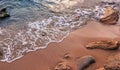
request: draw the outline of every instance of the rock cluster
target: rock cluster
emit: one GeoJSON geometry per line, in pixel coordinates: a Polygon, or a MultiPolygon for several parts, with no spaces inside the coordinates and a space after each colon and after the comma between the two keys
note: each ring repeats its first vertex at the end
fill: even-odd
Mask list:
{"type": "Polygon", "coordinates": [[[88,43],[85,47],[89,49],[98,49],[111,50],[118,49],[120,45],[120,42],[118,41],[114,41],[110,40],[112,41],[108,40],[100,40],[102,41],[97,41],[88,43]]]}
{"type": "Polygon", "coordinates": [[[71,70],[71,67],[65,62],[61,62],[59,63],[55,66],[54,70],[71,70]]]}
{"type": "Polygon", "coordinates": [[[106,7],[105,11],[102,18],[100,20],[101,23],[109,25],[113,25],[117,23],[119,19],[119,16],[118,11],[117,11],[111,7],[107,6],[109,7],[106,7]]]}
{"type": "Polygon", "coordinates": [[[4,8],[0,10],[0,19],[4,19],[8,17],[10,17],[10,15],[6,12],[6,8],[4,8]]]}
{"type": "Polygon", "coordinates": [[[109,57],[108,58],[106,64],[104,66],[105,70],[120,70],[120,53],[118,53],[109,57]]]}

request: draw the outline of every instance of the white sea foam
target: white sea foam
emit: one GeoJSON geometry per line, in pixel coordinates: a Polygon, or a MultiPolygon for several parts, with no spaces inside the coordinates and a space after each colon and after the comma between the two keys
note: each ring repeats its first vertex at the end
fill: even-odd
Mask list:
{"type": "Polygon", "coordinates": [[[3,35],[0,38],[4,38],[0,40],[0,46],[4,55],[2,60],[1,58],[1,61],[10,63],[11,62],[24,56],[25,53],[32,51],[36,51],[37,49],[41,49],[46,48],[49,43],[54,42],[60,42],[69,35],[70,32],[81,27],[81,26],[85,25],[85,24],[88,20],[95,19],[99,19],[103,17],[103,15],[105,8],[106,5],[102,6],[97,6],[93,9],[81,8],[75,10],[74,13],[75,14],[69,14],[62,16],[56,16],[50,17],[47,19],[43,19],[42,21],[28,22],[27,26],[25,30],[12,30],[4,28],[0,28],[0,35],[3,35]]]}
{"type": "MultiPolygon", "coordinates": [[[[68,8],[70,8],[77,4],[78,3],[83,3],[85,1],[83,0],[44,0],[44,6],[48,7],[49,9],[53,11],[58,12],[62,11],[68,8]]],[[[38,1],[37,0],[37,2],[38,2],[38,1]]]]}
{"type": "Polygon", "coordinates": [[[120,0],[103,0],[101,1],[105,2],[114,3],[112,2],[119,3],[120,1],[120,0]]]}

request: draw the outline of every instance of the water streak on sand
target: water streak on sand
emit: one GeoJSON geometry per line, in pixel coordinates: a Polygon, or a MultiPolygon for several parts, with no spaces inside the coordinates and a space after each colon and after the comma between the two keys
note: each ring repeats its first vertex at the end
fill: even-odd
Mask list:
{"type": "MultiPolygon", "coordinates": [[[[48,19],[44,19],[40,21],[28,22],[27,25],[24,30],[12,30],[5,28],[0,27],[0,47],[2,50],[4,54],[3,59],[2,57],[1,61],[5,62],[5,61],[10,63],[11,62],[24,56],[24,54],[28,52],[38,50],[36,49],[41,49],[46,48],[49,43],[54,42],[60,42],[69,35],[70,32],[75,30],[76,29],[80,28],[81,26],[85,25],[88,20],[97,19],[102,18],[103,16],[104,10],[107,5],[102,5],[104,6],[97,6],[93,9],[81,8],[77,9],[72,13],[74,14],[67,14],[63,16],[57,16],[49,17],[48,19]]],[[[115,8],[117,8],[112,5],[109,5],[115,8]]],[[[37,0],[36,1],[37,3],[37,0]]]]}

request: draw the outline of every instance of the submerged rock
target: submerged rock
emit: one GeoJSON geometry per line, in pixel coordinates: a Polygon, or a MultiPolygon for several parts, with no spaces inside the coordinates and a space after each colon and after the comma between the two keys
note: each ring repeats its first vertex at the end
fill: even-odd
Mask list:
{"type": "Polygon", "coordinates": [[[97,41],[88,43],[85,47],[89,49],[98,49],[111,50],[118,49],[120,45],[120,42],[119,41],[115,41],[105,40],[100,40],[102,41],[97,41]]]}
{"type": "Polygon", "coordinates": [[[92,64],[95,63],[95,59],[91,56],[85,56],[81,58],[80,57],[80,61],[78,65],[78,70],[83,70],[92,64]]]}
{"type": "Polygon", "coordinates": [[[102,19],[101,17],[100,22],[104,23],[102,24],[112,25],[116,24],[118,22],[119,18],[119,16],[118,11],[117,11],[111,7],[107,7],[105,10],[105,14],[104,12],[102,19]]]}
{"type": "Polygon", "coordinates": [[[109,57],[108,58],[106,64],[104,66],[105,70],[120,70],[120,53],[118,53],[109,57]]]}
{"type": "Polygon", "coordinates": [[[4,8],[0,10],[0,19],[4,19],[8,17],[10,17],[10,15],[6,12],[6,8],[4,8]]]}

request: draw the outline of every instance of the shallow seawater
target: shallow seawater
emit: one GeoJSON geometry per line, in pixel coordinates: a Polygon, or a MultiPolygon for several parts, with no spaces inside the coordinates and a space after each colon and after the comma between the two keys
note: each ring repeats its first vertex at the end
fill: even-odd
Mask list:
{"type": "MultiPolygon", "coordinates": [[[[4,53],[3,54],[3,59],[2,57],[1,61],[6,62],[11,62],[22,57],[23,56],[28,52],[38,50],[36,49],[41,49],[46,48],[49,43],[54,42],[60,42],[69,35],[70,32],[75,30],[87,24],[87,21],[92,20],[98,19],[103,17],[103,14],[106,6],[110,6],[115,8],[116,10],[117,8],[116,3],[115,5],[111,5],[103,4],[102,6],[100,5],[89,8],[82,8],[80,7],[75,9],[71,8],[76,5],[78,2],[78,0],[73,1],[65,0],[0,0],[0,9],[5,7],[7,8],[7,12],[11,15],[11,17],[4,20],[0,20],[0,52],[4,53]]],[[[81,0],[82,3],[85,0],[81,0]]]]}

